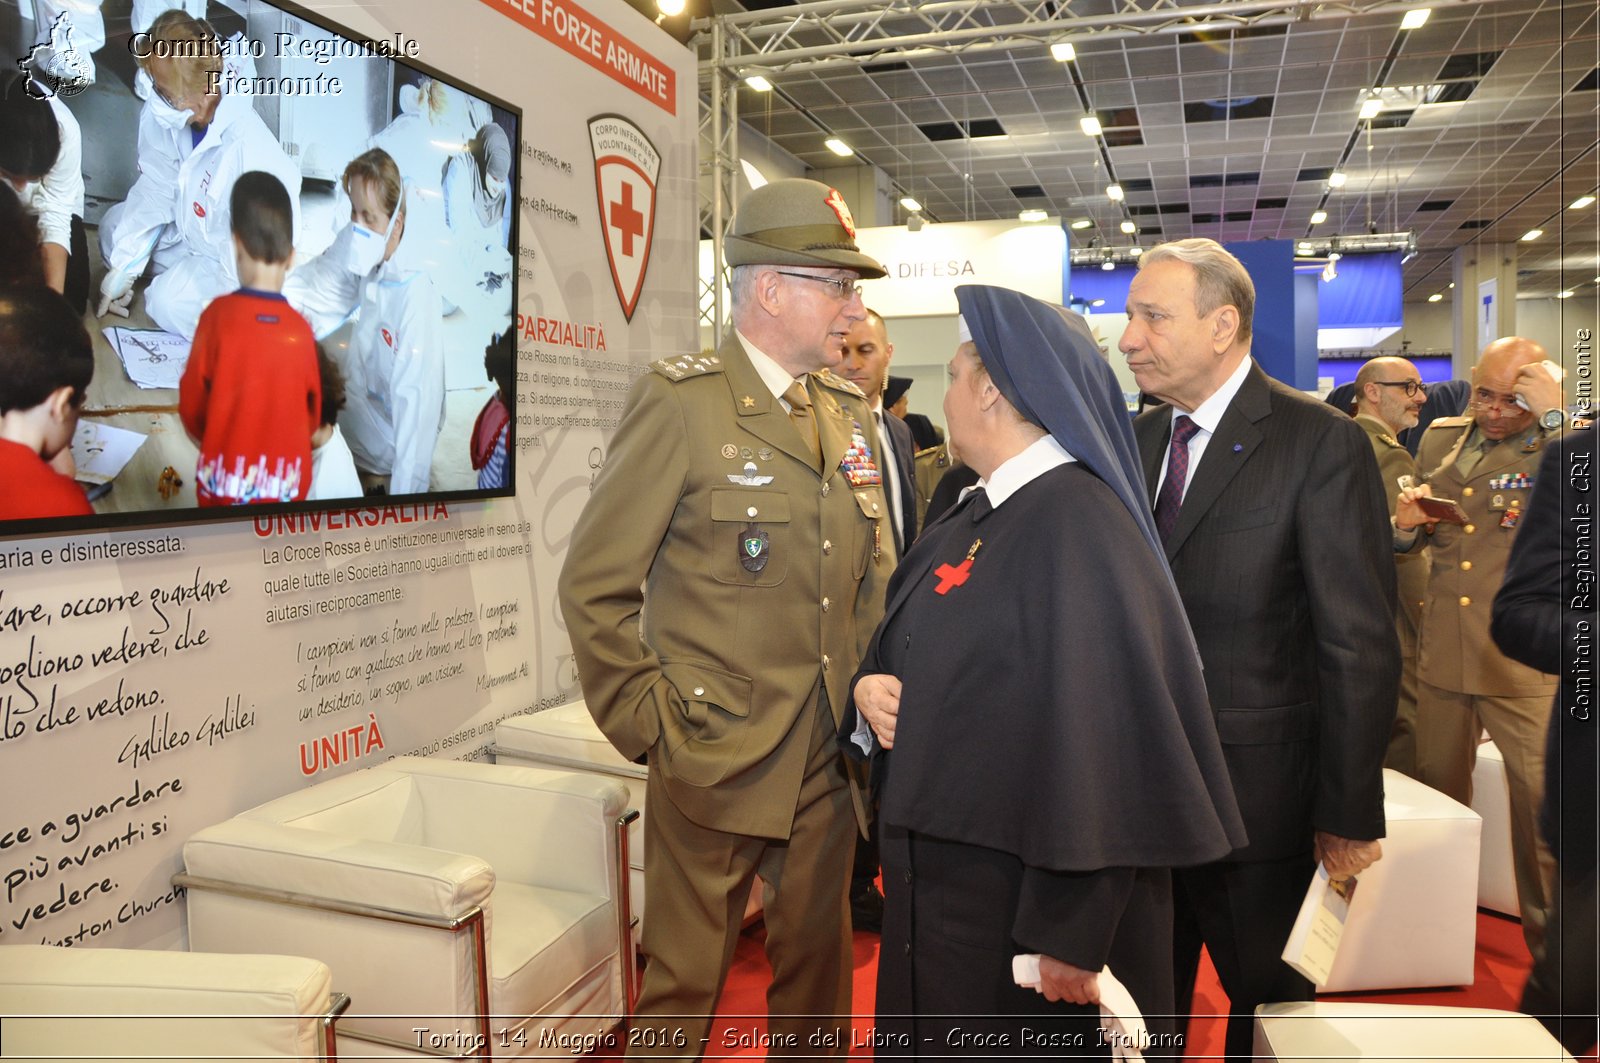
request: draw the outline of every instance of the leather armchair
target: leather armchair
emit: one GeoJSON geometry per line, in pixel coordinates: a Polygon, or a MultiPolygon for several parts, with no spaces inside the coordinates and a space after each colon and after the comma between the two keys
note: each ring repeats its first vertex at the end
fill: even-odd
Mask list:
{"type": "Polygon", "coordinates": [[[208,951],[251,952],[270,947],[321,958],[357,1008],[341,1027],[341,1036],[420,1056],[516,1057],[600,1036],[627,1016],[634,984],[628,929],[627,795],[621,784],[597,777],[520,767],[402,758],[310,786],[199,832],[184,847],[185,870],[173,880],[186,887],[190,945],[208,951]]]}
{"type": "Polygon", "coordinates": [[[350,1001],[344,994],[332,992],[328,966],[310,958],[278,955],[221,955],[166,951],[17,945],[0,947],[0,1031],[5,1059],[177,1059],[206,1061],[243,1058],[306,1061],[336,1059],[334,1025],[350,1001]]]}

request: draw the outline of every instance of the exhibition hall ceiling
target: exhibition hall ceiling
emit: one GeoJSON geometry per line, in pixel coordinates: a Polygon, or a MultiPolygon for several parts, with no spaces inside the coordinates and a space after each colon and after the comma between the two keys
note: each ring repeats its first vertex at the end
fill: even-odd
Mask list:
{"type": "MultiPolygon", "coordinates": [[[[1456,247],[1515,244],[1523,294],[1596,293],[1599,204],[1567,209],[1600,184],[1600,7],[1592,0],[1500,0],[1478,3],[1179,3],[1168,0],[911,2],[716,0],[728,69],[765,75],[774,91],[738,88],[738,116],[825,178],[827,168],[869,162],[920,203],[929,222],[1014,218],[1028,207],[1090,224],[1074,233],[1073,244],[1120,248],[1195,235],[1231,241],[1415,232],[1418,252],[1405,266],[1406,298],[1416,301],[1447,288],[1456,247]],[[1421,28],[1400,28],[1408,8],[1432,7],[1421,28]],[[1050,44],[1072,42],[1076,59],[1056,62],[1050,44]],[[1363,102],[1375,94],[1382,107],[1371,121],[1360,118],[1363,102]],[[824,144],[831,134],[856,153],[841,159],[824,144]],[[1088,136],[1080,125],[1087,113],[1099,119],[1103,133],[1088,136]],[[1120,203],[1106,195],[1114,180],[1125,193],[1120,203]],[[1336,168],[1346,175],[1342,188],[1328,187],[1336,168]]],[[[714,48],[708,20],[696,42],[706,91],[714,48]]]]}

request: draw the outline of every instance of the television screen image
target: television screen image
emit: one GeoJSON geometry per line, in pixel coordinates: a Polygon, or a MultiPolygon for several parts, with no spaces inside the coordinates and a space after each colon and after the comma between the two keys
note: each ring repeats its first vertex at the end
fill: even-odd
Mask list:
{"type": "Polygon", "coordinates": [[[65,292],[92,340],[93,373],[85,390],[52,380],[49,352],[0,349],[0,378],[29,356],[46,360],[36,394],[0,395],[8,419],[18,406],[39,430],[0,442],[0,537],[61,530],[248,517],[281,512],[495,497],[514,494],[516,260],[521,111],[470,86],[471,72],[434,69],[422,44],[400,32],[372,41],[294,4],[247,0],[100,3],[95,0],[0,1],[4,129],[39,133],[41,148],[0,146],[0,198],[15,192],[38,233],[39,277],[0,273],[0,338],[9,299],[36,298],[40,281],[65,292]],[[45,463],[82,487],[92,515],[39,476],[45,463]]]}

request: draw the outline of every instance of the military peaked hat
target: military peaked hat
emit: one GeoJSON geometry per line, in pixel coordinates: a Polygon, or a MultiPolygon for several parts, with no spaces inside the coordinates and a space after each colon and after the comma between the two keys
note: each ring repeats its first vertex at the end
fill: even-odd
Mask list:
{"type": "Polygon", "coordinates": [[[817,181],[796,178],[773,181],[749,193],[737,209],[731,232],[724,243],[724,258],[728,265],[788,265],[852,269],[865,279],[883,278],[887,272],[879,263],[861,252],[855,241],[856,228],[847,205],[838,191],[817,181]]]}

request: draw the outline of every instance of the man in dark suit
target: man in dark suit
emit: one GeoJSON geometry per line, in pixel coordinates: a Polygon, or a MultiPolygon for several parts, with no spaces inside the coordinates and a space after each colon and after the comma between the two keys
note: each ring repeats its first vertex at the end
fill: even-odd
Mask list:
{"type": "Polygon", "coordinates": [[[897,556],[903,556],[917,533],[917,512],[913,459],[915,449],[910,428],[887,409],[884,399],[894,347],[888,339],[885,321],[875,310],[867,307],[866,318],[854,324],[845,339],[839,373],[858,387],[867,399],[889,460],[880,462],[885,474],[885,490],[890,498],[897,556]]]}
{"type": "MultiPolygon", "coordinates": [[[[884,473],[884,490],[889,499],[897,558],[903,557],[917,533],[918,506],[913,458],[915,449],[910,428],[886,406],[888,372],[894,348],[888,338],[884,318],[876,311],[867,307],[865,319],[856,322],[845,337],[839,373],[860,389],[870,406],[884,454],[879,463],[884,473]]],[[[850,889],[852,928],[877,934],[882,928],[883,896],[875,881],[879,871],[879,849],[875,813],[869,834],[857,839],[850,889]]]]}
{"type": "Polygon", "coordinates": [[[1136,418],[1135,430],[1161,536],[1200,650],[1208,692],[1249,843],[1224,861],[1175,874],[1175,958],[1179,1009],[1191,999],[1200,946],[1206,945],[1232,1004],[1225,1046],[1230,1060],[1250,1057],[1253,1008],[1264,1002],[1311,999],[1313,986],[1279,958],[1318,860],[1337,878],[1357,873],[1380,857],[1384,828],[1382,764],[1396,705],[1401,660],[1393,624],[1396,590],[1384,491],[1365,436],[1353,419],[1268,377],[1250,358],[1254,286],[1240,262],[1211,239],[1189,239],[1159,246],[1144,255],[1128,296],[1128,326],[1119,345],[1141,390],[1162,401],[1136,418]]]}

